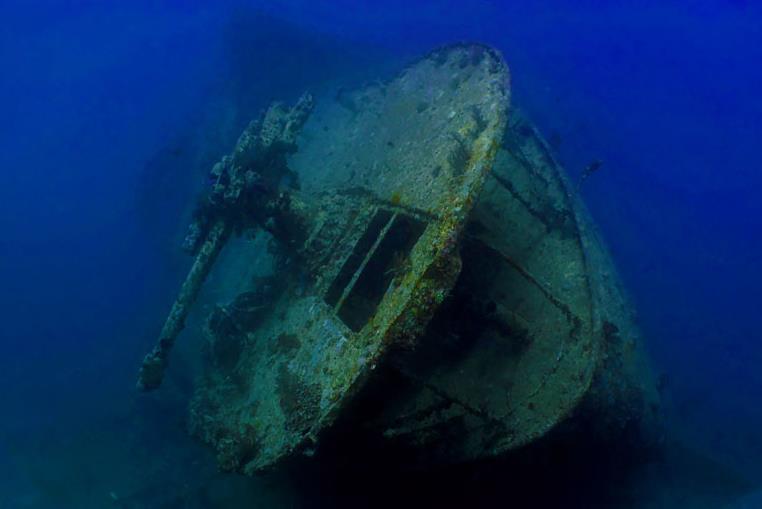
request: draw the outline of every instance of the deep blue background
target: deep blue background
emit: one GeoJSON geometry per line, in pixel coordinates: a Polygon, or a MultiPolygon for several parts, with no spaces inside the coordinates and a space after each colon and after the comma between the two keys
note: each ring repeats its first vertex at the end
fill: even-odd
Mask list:
{"type": "MultiPolygon", "coordinates": [[[[346,46],[361,45],[406,58],[452,40],[480,40],[501,48],[512,70],[514,101],[548,134],[559,140],[559,156],[574,176],[592,159],[602,158],[605,167],[587,182],[583,192],[629,287],[657,370],[667,375],[670,420],[677,436],[757,480],[762,479],[762,333],[762,213],[760,159],[762,127],[762,9],[751,2],[661,2],[547,1],[518,2],[350,1],[312,2],[288,0],[260,8],[346,46]]],[[[237,7],[227,2],[6,2],[0,4],[0,373],[1,436],[33,436],[53,426],[76,426],[131,391],[136,366],[174,293],[183,265],[171,259],[183,217],[182,202],[168,187],[160,219],[146,222],[137,195],[145,183],[144,164],[192,123],[214,89],[220,91],[236,59],[224,34],[237,7]]]]}

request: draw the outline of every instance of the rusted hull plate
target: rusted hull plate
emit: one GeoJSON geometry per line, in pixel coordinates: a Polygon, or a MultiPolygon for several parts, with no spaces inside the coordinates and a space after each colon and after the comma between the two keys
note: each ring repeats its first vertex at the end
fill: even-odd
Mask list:
{"type": "Polygon", "coordinates": [[[537,131],[518,115],[513,115],[501,150],[468,225],[462,244],[463,270],[450,298],[435,316],[416,350],[397,355],[394,362],[398,385],[372,425],[389,440],[413,446],[432,461],[460,461],[493,456],[537,440],[582,409],[593,413],[601,428],[615,431],[635,422],[651,423],[657,420],[658,399],[624,292],[608,255],[586,213],[537,131]]]}

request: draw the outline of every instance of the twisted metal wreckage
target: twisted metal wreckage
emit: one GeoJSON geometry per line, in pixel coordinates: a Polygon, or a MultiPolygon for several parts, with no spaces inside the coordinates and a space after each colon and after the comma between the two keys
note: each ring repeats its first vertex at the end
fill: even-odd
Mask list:
{"type": "Polygon", "coordinates": [[[191,402],[191,430],[216,450],[220,467],[249,474],[271,468],[297,453],[311,452],[329,426],[367,392],[369,384],[382,387],[382,403],[363,416],[363,426],[384,439],[416,449],[430,461],[451,462],[494,456],[532,442],[585,410],[611,433],[633,423],[644,426],[656,419],[658,398],[641,351],[638,334],[611,261],[575,193],[539,133],[517,112],[509,110],[509,72],[499,52],[481,45],[456,45],[436,50],[384,84],[376,83],[315,105],[308,94],[290,108],[275,103],[244,131],[231,155],[224,157],[213,169],[214,184],[199,207],[185,245],[197,256],[153,350],[144,360],[138,385],[147,391],[160,385],[171,348],[208,274],[223,298],[209,315],[202,330],[208,344],[205,373],[191,402]],[[270,252],[261,249],[263,237],[269,239],[270,252]],[[224,263],[214,264],[224,247],[224,263]],[[272,271],[256,271],[269,263],[272,271]]]}

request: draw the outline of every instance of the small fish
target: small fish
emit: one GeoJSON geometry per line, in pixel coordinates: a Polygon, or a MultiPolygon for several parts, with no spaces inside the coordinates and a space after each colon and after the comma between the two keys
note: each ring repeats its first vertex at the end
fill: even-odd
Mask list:
{"type": "Polygon", "coordinates": [[[590,176],[598,171],[603,165],[603,160],[595,159],[584,169],[581,175],[577,184],[577,191],[579,191],[582,185],[590,176]]]}

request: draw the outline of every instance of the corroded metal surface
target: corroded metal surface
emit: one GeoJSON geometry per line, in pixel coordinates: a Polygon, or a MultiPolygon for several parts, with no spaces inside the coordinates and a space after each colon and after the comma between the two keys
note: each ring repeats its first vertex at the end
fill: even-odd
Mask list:
{"type": "MultiPolygon", "coordinates": [[[[279,270],[264,292],[262,279],[240,282],[241,275],[221,266],[212,279],[250,295],[241,302],[234,294],[211,314],[204,331],[209,344],[206,374],[191,404],[191,430],[216,449],[221,467],[251,474],[273,466],[296,452],[309,452],[322,430],[331,424],[393,345],[414,344],[454,284],[460,270],[459,240],[493,162],[504,131],[508,104],[508,73],[502,58],[491,49],[476,45],[459,45],[438,50],[407,68],[390,82],[339,95],[335,101],[320,101],[297,141],[299,149],[288,162],[301,187],[287,195],[287,216],[304,225],[304,238],[297,243],[280,241],[274,251],[279,270]]],[[[233,261],[250,256],[249,251],[232,249],[222,255],[233,261]]]]}
{"type": "Polygon", "coordinates": [[[659,400],[644,359],[639,337],[611,260],[565,176],[535,129],[517,114],[513,114],[494,167],[470,219],[462,244],[463,270],[450,298],[435,316],[417,350],[397,356],[390,374],[396,384],[372,425],[389,440],[417,447],[430,461],[458,461],[495,455],[537,440],[582,409],[592,412],[601,429],[620,430],[629,424],[654,420],[659,400]]]}
{"type": "Polygon", "coordinates": [[[602,434],[657,420],[658,398],[627,303],[609,256],[576,194],[536,129],[514,112],[506,131],[509,98],[507,69],[498,53],[480,45],[460,45],[440,49],[408,67],[394,79],[318,101],[310,118],[289,145],[300,149],[279,162],[273,178],[264,179],[269,198],[258,207],[233,208],[240,235],[221,252],[222,261],[210,275],[215,297],[203,330],[206,343],[206,371],[191,403],[190,430],[215,449],[221,468],[250,474],[268,469],[299,453],[311,454],[323,431],[341,416],[362,409],[347,420],[396,445],[414,448],[428,463],[470,460],[493,456],[535,441],[585,414],[602,434]]]}
{"type": "Polygon", "coordinates": [[[240,137],[232,153],[216,164],[211,173],[214,183],[198,207],[195,221],[191,224],[184,247],[197,255],[162,328],[156,345],[145,357],[140,368],[137,385],[140,390],[153,390],[160,386],[175,340],[184,328],[186,319],[209,273],[232,230],[242,223],[261,223],[272,216],[269,212],[277,183],[287,172],[285,157],[296,148],[295,139],[313,108],[312,97],[305,93],[293,107],[287,108],[279,103],[272,104],[261,118],[250,123],[240,137]]]}

